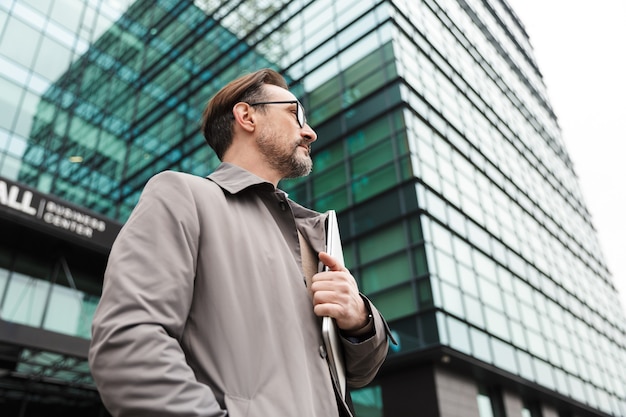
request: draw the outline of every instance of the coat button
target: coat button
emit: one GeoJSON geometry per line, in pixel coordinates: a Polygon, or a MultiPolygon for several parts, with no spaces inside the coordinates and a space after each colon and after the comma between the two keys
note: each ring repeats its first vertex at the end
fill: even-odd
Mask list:
{"type": "Polygon", "coordinates": [[[319,351],[320,357],[324,358],[324,360],[327,356],[327,354],[326,349],[324,345],[320,345],[319,347],[319,351]]]}
{"type": "Polygon", "coordinates": [[[286,211],[287,209],[287,203],[283,202],[285,201],[280,201],[279,206],[282,211],[286,211]]]}

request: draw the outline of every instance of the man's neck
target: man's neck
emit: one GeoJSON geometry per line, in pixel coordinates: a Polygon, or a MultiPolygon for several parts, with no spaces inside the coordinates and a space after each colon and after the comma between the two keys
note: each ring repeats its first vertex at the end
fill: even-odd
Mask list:
{"type": "Polygon", "coordinates": [[[271,183],[277,188],[278,182],[283,178],[275,170],[268,168],[263,164],[258,161],[258,158],[247,158],[243,156],[239,157],[228,157],[225,155],[222,161],[239,167],[246,170],[259,177],[271,183]]]}

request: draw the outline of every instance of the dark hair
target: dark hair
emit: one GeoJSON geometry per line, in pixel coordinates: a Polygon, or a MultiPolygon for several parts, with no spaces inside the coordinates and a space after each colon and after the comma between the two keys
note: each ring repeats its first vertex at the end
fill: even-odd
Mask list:
{"type": "Polygon", "coordinates": [[[232,142],[233,130],[233,107],[240,102],[264,101],[263,84],[272,84],[287,89],[287,84],[284,78],[274,70],[265,68],[238,78],[232,81],[225,86],[209,100],[203,112],[201,124],[201,129],[206,142],[214,149],[220,161],[232,142]]]}

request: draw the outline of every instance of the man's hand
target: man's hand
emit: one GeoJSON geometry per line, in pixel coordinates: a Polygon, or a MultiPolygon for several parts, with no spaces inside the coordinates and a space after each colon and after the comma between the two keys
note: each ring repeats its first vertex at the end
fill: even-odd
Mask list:
{"type": "Polygon", "coordinates": [[[325,252],[320,252],[319,260],[327,266],[329,270],[315,274],[312,278],[311,289],[314,307],[314,311],[317,316],[328,316],[335,319],[338,327],[347,333],[357,331],[369,323],[368,314],[364,301],[360,295],[355,279],[342,264],[325,252]]]}

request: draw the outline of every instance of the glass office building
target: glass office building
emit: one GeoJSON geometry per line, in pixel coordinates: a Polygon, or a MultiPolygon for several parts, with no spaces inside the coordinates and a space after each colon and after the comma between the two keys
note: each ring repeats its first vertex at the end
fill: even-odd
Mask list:
{"type": "Polygon", "coordinates": [[[108,249],[150,176],[168,168],[206,176],[220,163],[199,134],[199,118],[205,102],[228,81],[245,72],[268,66],[282,72],[303,104],[319,138],[313,147],[314,174],[280,184],[295,201],[320,211],[332,208],[338,210],[346,262],[364,291],[383,312],[398,340],[377,378],[370,386],[352,393],[357,416],[585,417],[626,415],[626,321],[530,45],[522,23],[504,0],[296,0],[292,1],[136,0],[7,0],[0,3],[0,410],[14,416],[105,415],[86,363],[90,321],[97,303],[108,249]]]}

